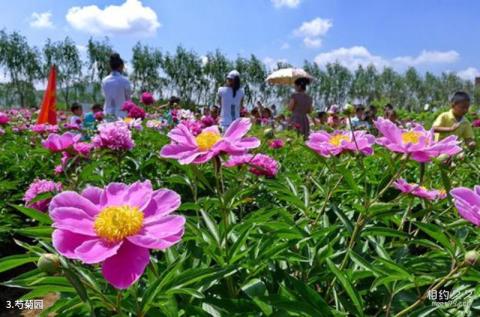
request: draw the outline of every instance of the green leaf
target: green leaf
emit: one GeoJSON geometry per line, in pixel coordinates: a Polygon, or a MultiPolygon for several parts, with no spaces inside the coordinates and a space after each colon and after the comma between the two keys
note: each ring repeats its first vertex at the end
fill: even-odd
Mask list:
{"type": "Polygon", "coordinates": [[[443,246],[452,254],[454,253],[453,247],[450,241],[446,235],[444,234],[442,229],[438,226],[433,224],[416,222],[415,225],[427,234],[438,242],[443,246]]]}
{"type": "Polygon", "coordinates": [[[217,225],[216,224],[204,210],[202,209],[200,212],[205,223],[210,232],[213,236],[219,245],[220,245],[220,236],[217,225]]]}
{"type": "Polygon", "coordinates": [[[52,221],[48,215],[39,211],[34,209],[16,205],[12,204],[9,205],[11,206],[27,216],[40,222],[40,223],[47,224],[52,224],[52,221]]]}
{"type": "Polygon", "coordinates": [[[355,290],[352,284],[343,272],[341,272],[331,260],[327,258],[326,261],[329,268],[334,274],[352,301],[356,309],[359,316],[364,316],[363,311],[363,305],[362,300],[359,294],[355,290]]]}
{"type": "Polygon", "coordinates": [[[38,226],[36,227],[29,227],[15,230],[15,232],[23,235],[32,237],[37,238],[49,238],[52,236],[53,228],[49,226],[38,226]]]}
{"type": "Polygon", "coordinates": [[[14,255],[5,257],[0,259],[0,273],[25,264],[28,263],[35,262],[38,260],[38,256],[34,256],[26,254],[21,254],[23,255],[14,255]]]}

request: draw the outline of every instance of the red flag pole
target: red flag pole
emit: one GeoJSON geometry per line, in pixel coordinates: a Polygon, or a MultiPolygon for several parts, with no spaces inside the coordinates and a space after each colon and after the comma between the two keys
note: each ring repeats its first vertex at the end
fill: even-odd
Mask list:
{"type": "Polygon", "coordinates": [[[37,122],[39,124],[49,123],[49,124],[53,125],[57,124],[56,111],[56,69],[55,65],[52,65],[50,70],[47,87],[44,96],[37,122]]]}

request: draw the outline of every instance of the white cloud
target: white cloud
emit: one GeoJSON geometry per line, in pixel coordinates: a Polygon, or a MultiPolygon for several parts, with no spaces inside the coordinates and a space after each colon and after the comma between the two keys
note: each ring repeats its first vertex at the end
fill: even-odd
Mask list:
{"type": "Polygon", "coordinates": [[[280,49],[285,50],[290,48],[290,44],[287,42],[283,42],[280,48],[280,49]]]}
{"type": "Polygon", "coordinates": [[[402,64],[410,66],[415,66],[423,64],[446,63],[452,63],[456,62],[459,58],[459,53],[453,50],[445,51],[431,51],[423,50],[419,55],[415,57],[409,56],[403,56],[395,58],[393,61],[402,64]]]}
{"type": "Polygon", "coordinates": [[[278,63],[287,63],[287,60],[285,59],[275,59],[271,57],[266,57],[262,60],[265,65],[266,65],[267,69],[268,70],[270,71],[276,68],[278,63]]]}
{"type": "Polygon", "coordinates": [[[298,7],[301,1],[302,0],[271,0],[271,1],[275,8],[279,8],[283,7],[294,8],[298,7]]]}
{"type": "Polygon", "coordinates": [[[471,81],[475,80],[476,77],[480,77],[480,70],[474,67],[470,67],[468,68],[457,72],[457,75],[461,78],[465,80],[471,80],[471,81]]]}
{"type": "Polygon", "coordinates": [[[313,38],[305,37],[303,41],[305,46],[309,48],[317,48],[321,46],[322,42],[323,41],[319,38],[313,38]]]}
{"type": "Polygon", "coordinates": [[[311,38],[325,35],[328,31],[333,25],[332,21],[328,19],[323,19],[318,17],[310,21],[303,22],[303,24],[297,29],[294,32],[295,35],[301,37],[309,37],[311,38]]]}
{"type": "Polygon", "coordinates": [[[328,19],[323,19],[318,17],[310,21],[303,22],[301,26],[294,30],[293,34],[298,37],[303,37],[303,41],[305,46],[311,48],[316,48],[321,46],[322,42],[321,37],[325,35],[333,25],[332,21],[328,19]]]}
{"type": "Polygon", "coordinates": [[[357,69],[358,65],[367,66],[371,64],[378,68],[382,68],[388,65],[390,63],[380,56],[374,55],[368,51],[368,49],[362,46],[355,46],[348,48],[340,48],[327,52],[319,54],[314,59],[316,63],[320,66],[324,66],[329,63],[333,63],[338,62],[351,70],[357,69]]]}
{"type": "Polygon", "coordinates": [[[31,16],[30,22],[30,26],[34,28],[53,28],[52,16],[51,12],[45,12],[41,13],[33,12],[31,16]]]}
{"type": "Polygon", "coordinates": [[[111,5],[101,9],[95,5],[80,7],[72,7],[67,11],[66,19],[71,26],[78,30],[94,34],[125,34],[148,35],[153,35],[161,25],[154,10],[149,7],[144,6],[140,0],[126,0],[122,5],[111,5]]]}

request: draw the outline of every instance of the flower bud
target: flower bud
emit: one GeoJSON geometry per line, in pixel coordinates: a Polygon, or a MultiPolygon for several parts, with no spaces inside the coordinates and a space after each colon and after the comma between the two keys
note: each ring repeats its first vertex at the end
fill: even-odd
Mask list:
{"type": "Polygon", "coordinates": [[[470,250],[472,251],[468,251],[465,255],[465,264],[470,266],[474,266],[478,261],[479,257],[480,256],[478,252],[474,250],[470,250]]]}
{"type": "Polygon", "coordinates": [[[465,151],[464,153],[463,151],[459,153],[456,157],[458,160],[464,160],[465,158],[465,151]]]}
{"type": "Polygon", "coordinates": [[[60,260],[58,256],[54,254],[47,253],[42,255],[41,256],[37,263],[37,268],[38,266],[39,270],[48,274],[51,275],[57,272],[58,272],[60,265],[60,260]]]}
{"type": "Polygon", "coordinates": [[[450,156],[449,155],[444,153],[445,154],[440,154],[442,155],[438,156],[437,160],[440,162],[443,162],[449,159],[450,156]]]}
{"type": "Polygon", "coordinates": [[[348,103],[347,103],[344,108],[343,111],[344,114],[348,116],[352,116],[353,115],[355,111],[354,106],[348,103]]]}
{"type": "Polygon", "coordinates": [[[267,128],[264,132],[264,136],[267,138],[272,138],[274,137],[274,133],[272,129],[270,127],[268,130],[267,128]]]}

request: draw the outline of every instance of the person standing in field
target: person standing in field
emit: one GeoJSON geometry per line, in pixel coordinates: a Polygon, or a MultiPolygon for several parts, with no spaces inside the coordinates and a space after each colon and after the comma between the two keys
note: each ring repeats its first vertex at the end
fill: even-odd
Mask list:
{"type": "Polygon", "coordinates": [[[219,88],[218,93],[218,102],[220,106],[221,125],[224,130],[228,128],[232,122],[240,117],[240,110],[243,105],[244,95],[244,91],[240,87],[241,84],[239,71],[233,70],[226,76],[226,82],[225,86],[219,88]]]}
{"type": "Polygon", "coordinates": [[[451,110],[440,114],[433,124],[433,129],[435,133],[435,140],[438,141],[443,139],[451,135],[455,135],[460,139],[464,141],[467,146],[471,147],[475,147],[474,134],[471,124],[465,116],[468,113],[470,105],[470,98],[468,94],[458,90],[451,99],[451,110]]]}
{"type": "Polygon", "coordinates": [[[291,124],[297,129],[299,133],[304,135],[304,137],[308,137],[310,131],[308,115],[312,112],[313,106],[313,101],[311,97],[306,93],[306,88],[309,83],[309,79],[305,78],[298,78],[295,82],[295,92],[291,96],[288,108],[292,113],[291,120],[291,124]]]}
{"type": "Polygon", "coordinates": [[[102,90],[105,98],[104,111],[107,118],[113,119],[126,117],[127,113],[121,110],[124,103],[131,99],[131,85],[128,79],[122,75],[124,68],[124,63],[119,54],[115,53],[110,56],[110,63],[111,73],[102,80],[102,90]]]}

